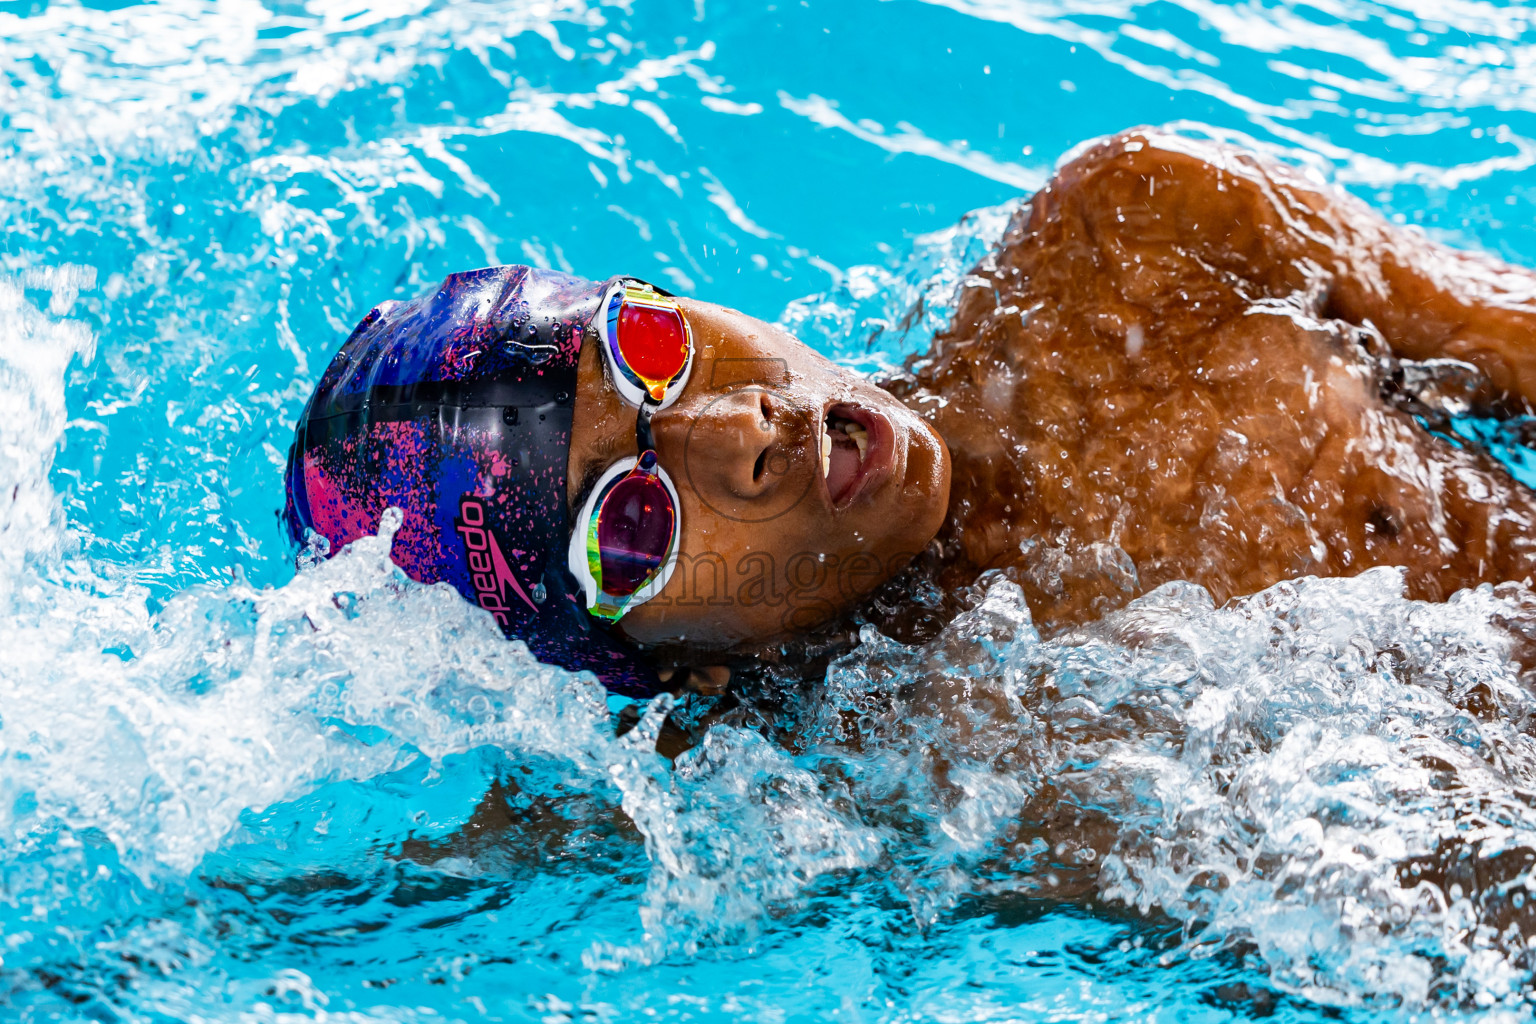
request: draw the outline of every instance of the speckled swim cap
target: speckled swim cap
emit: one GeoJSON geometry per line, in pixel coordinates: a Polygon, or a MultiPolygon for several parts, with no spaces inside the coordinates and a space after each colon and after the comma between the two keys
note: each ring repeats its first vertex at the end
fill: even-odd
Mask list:
{"type": "Polygon", "coordinates": [[[587,613],[579,585],[565,566],[569,524],[566,489],[578,363],[586,331],[607,285],[564,274],[515,264],[450,275],[434,293],[410,301],[381,303],[363,319],[331,362],[299,420],[287,467],[285,519],[295,541],[303,543],[311,530],[328,540],[332,551],[378,530],[382,513],[393,505],[405,514],[391,549],[393,560],[415,581],[451,583],[465,598],[490,612],[508,637],[522,639],[539,659],[573,670],[590,670],[613,692],[642,697],[655,693],[660,683],[634,646],[587,613]]]}

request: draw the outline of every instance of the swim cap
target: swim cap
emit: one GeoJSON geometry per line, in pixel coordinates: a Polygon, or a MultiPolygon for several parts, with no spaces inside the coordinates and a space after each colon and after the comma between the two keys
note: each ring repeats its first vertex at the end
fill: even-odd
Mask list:
{"type": "Polygon", "coordinates": [[[579,356],[588,324],[607,286],[570,275],[523,266],[499,266],[449,276],[435,293],[406,302],[385,302],[369,312],[334,357],[300,418],[287,466],[285,517],[294,540],[302,543],[311,529],[328,540],[332,551],[378,530],[383,511],[394,505],[405,514],[393,543],[392,558],[408,576],[423,583],[446,582],[493,615],[507,637],[522,639],[539,659],[572,670],[591,670],[611,691],[645,697],[660,689],[654,672],[631,645],[587,613],[581,589],[564,564],[569,531],[566,485],[579,356]]]}

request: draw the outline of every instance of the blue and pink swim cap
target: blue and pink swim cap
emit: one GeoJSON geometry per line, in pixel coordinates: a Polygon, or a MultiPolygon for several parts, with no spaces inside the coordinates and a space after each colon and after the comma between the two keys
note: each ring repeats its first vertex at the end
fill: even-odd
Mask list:
{"type": "Polygon", "coordinates": [[[613,692],[644,698],[661,688],[655,674],[635,647],[587,612],[582,590],[565,565],[570,523],[566,489],[579,356],[606,284],[527,266],[499,266],[449,276],[435,293],[406,302],[384,302],[365,316],[331,362],[298,422],[287,468],[286,522],[295,541],[304,544],[312,531],[328,540],[331,552],[378,530],[383,511],[397,506],[404,514],[391,557],[408,576],[422,583],[446,582],[493,616],[507,637],[522,639],[539,659],[572,670],[590,670],[613,692]]]}

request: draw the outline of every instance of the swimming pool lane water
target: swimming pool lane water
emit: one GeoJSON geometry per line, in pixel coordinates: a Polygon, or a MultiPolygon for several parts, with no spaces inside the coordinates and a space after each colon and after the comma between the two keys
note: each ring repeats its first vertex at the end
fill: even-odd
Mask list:
{"type": "MultiPolygon", "coordinates": [[[[291,422],[337,343],[374,302],[417,294],[456,269],[517,260],[598,277],[627,271],[782,323],[845,364],[876,372],[926,348],[965,272],[1064,152],[1088,137],[1147,122],[1258,147],[1301,164],[1434,237],[1536,265],[1536,34],[1531,7],[1477,2],[1016,0],[338,2],[0,0],[0,1019],[23,1021],[927,1021],[1530,1020],[1532,982],[1521,850],[1536,849],[1530,695],[1496,623],[1524,612],[1519,593],[1480,591],[1438,607],[1405,601],[1394,573],[1296,583],[1219,610],[1196,588],[1164,588],[1076,641],[1042,641],[1009,584],[984,580],[969,612],[930,645],[908,649],[872,632],[787,711],[805,748],[792,754],[746,726],[719,726],[672,770],[646,749],[666,702],[622,739],[596,686],[532,662],[453,595],[411,585],[389,566],[386,535],[297,577],[276,517],[291,422]],[[927,713],[912,694],[961,676],[1011,715],[973,735],[927,713]],[[1493,893],[1455,865],[1515,863],[1493,893]]],[[[1530,453],[1513,443],[1503,455],[1523,473],[1530,453]]]]}

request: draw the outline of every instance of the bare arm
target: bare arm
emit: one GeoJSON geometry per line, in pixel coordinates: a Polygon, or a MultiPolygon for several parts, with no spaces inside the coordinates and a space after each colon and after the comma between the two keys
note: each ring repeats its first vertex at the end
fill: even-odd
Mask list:
{"type": "Polygon", "coordinates": [[[1506,264],[1487,255],[1456,251],[1394,226],[1354,197],[1309,182],[1295,170],[1245,151],[1141,128],[1100,141],[1064,166],[1032,213],[1032,223],[1052,214],[1052,208],[1070,203],[1096,233],[1170,245],[1218,273],[1246,282],[1259,298],[1309,293],[1316,315],[1374,325],[1398,354],[1415,359],[1450,357],[1474,363],[1499,388],[1536,404],[1536,271],[1506,264]]]}

